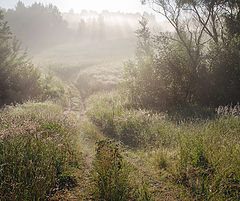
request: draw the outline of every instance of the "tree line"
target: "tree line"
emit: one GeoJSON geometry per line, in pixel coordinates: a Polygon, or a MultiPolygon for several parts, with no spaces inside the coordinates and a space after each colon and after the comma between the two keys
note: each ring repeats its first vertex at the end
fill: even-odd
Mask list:
{"type": "MultiPolygon", "coordinates": [[[[38,52],[37,51],[61,44],[72,42],[93,41],[117,39],[130,38],[134,38],[134,31],[136,30],[138,21],[141,16],[139,13],[134,14],[115,12],[103,11],[99,13],[92,11],[82,10],[81,13],[74,13],[73,9],[66,13],[61,13],[57,7],[51,4],[47,5],[39,3],[34,3],[27,7],[23,2],[19,1],[14,9],[3,10],[5,18],[14,33],[22,43],[32,51],[38,52]]],[[[152,25],[157,23],[153,15],[145,13],[145,17],[150,21],[152,25]]]]}
{"type": "Polygon", "coordinates": [[[65,36],[66,38],[69,33],[69,30],[66,22],[62,18],[61,14],[56,6],[54,6],[51,4],[45,6],[40,3],[35,3],[28,7],[26,7],[20,0],[14,9],[9,9],[4,11],[5,18],[11,28],[13,32],[18,38],[18,39],[22,41],[24,45],[32,50],[38,50],[42,47],[46,47],[54,45],[59,44],[65,36]]]}

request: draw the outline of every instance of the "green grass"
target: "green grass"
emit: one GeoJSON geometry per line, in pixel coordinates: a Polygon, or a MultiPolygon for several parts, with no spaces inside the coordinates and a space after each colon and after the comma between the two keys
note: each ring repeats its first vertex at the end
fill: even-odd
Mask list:
{"type": "Polygon", "coordinates": [[[22,105],[10,106],[3,109],[0,114],[0,179],[1,183],[0,188],[0,200],[44,200],[48,198],[55,192],[63,188],[70,187],[75,185],[75,180],[72,174],[73,169],[78,168],[80,163],[81,155],[77,151],[74,144],[76,132],[74,122],[63,115],[61,107],[55,105],[50,103],[34,103],[30,102],[22,105]]]}
{"type": "Polygon", "coordinates": [[[102,140],[97,143],[96,154],[94,165],[94,169],[96,172],[94,179],[95,186],[93,194],[96,200],[129,200],[130,194],[129,175],[129,171],[127,167],[127,163],[123,159],[120,152],[120,148],[116,145],[115,145],[110,141],[106,140],[102,140]]]}
{"type": "Polygon", "coordinates": [[[87,105],[88,108],[87,113],[88,117],[98,126],[105,135],[116,140],[118,140],[129,146],[133,148],[149,146],[155,145],[156,146],[166,146],[171,145],[168,143],[175,141],[176,136],[173,131],[175,131],[175,125],[171,122],[164,120],[167,118],[163,115],[157,115],[151,111],[143,110],[138,110],[130,107],[127,99],[126,98],[116,94],[114,91],[110,93],[106,93],[101,96],[97,95],[90,98],[87,105]]]}
{"type": "Polygon", "coordinates": [[[108,140],[102,140],[97,142],[95,159],[93,165],[94,169],[93,174],[93,187],[92,191],[94,200],[109,200],[124,201],[128,200],[151,201],[152,197],[147,184],[143,178],[142,183],[139,182],[139,178],[133,180],[134,176],[133,176],[136,172],[131,164],[125,159],[123,151],[120,144],[117,144],[112,141],[107,139],[108,140]]]}
{"type": "Polygon", "coordinates": [[[126,98],[112,92],[101,96],[95,96],[91,97],[87,105],[87,114],[90,119],[106,136],[121,142],[125,145],[136,150],[143,150],[149,156],[144,159],[149,163],[153,163],[161,176],[167,178],[171,183],[172,188],[177,188],[181,199],[212,200],[240,200],[240,195],[240,126],[239,105],[232,107],[219,107],[216,111],[211,113],[211,109],[207,109],[196,111],[193,117],[189,118],[188,112],[176,113],[175,118],[173,113],[168,114],[166,113],[157,114],[152,111],[131,108],[126,98]],[[183,121],[176,121],[179,117],[180,113],[183,121]]]}
{"type": "Polygon", "coordinates": [[[240,128],[239,117],[230,115],[226,117],[220,116],[216,120],[208,122],[202,125],[192,125],[182,128],[181,135],[179,138],[178,155],[177,153],[178,158],[175,162],[175,168],[170,168],[170,173],[172,174],[174,181],[188,188],[192,194],[198,199],[213,200],[239,200],[240,196],[240,188],[239,184],[240,180],[240,146],[239,141],[240,135],[240,128]]]}
{"type": "Polygon", "coordinates": [[[219,107],[216,111],[209,109],[198,109],[190,119],[188,110],[165,113],[158,113],[154,111],[140,109],[132,107],[127,98],[117,91],[112,91],[91,96],[86,103],[87,115],[81,122],[77,116],[77,112],[65,115],[61,106],[49,102],[39,103],[30,102],[20,105],[4,107],[0,113],[0,200],[45,200],[51,197],[69,199],[74,193],[76,199],[115,200],[163,200],[170,196],[183,200],[240,200],[240,194],[240,109],[239,105],[232,107],[219,107]],[[112,138],[111,142],[105,138],[112,138]],[[79,150],[85,153],[80,154],[79,150]],[[97,141],[96,150],[94,148],[97,141]]]}

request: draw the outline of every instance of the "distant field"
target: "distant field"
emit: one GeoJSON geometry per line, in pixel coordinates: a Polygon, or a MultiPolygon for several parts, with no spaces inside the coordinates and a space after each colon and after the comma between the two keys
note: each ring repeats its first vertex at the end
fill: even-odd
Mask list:
{"type": "Polygon", "coordinates": [[[45,71],[51,70],[66,77],[66,75],[71,79],[75,79],[80,72],[92,77],[103,80],[112,82],[119,79],[121,73],[123,68],[123,62],[133,57],[136,45],[135,39],[119,39],[117,40],[95,41],[84,41],[78,44],[71,43],[62,45],[49,49],[38,54],[33,57],[33,62],[37,65],[41,67],[45,71]]]}

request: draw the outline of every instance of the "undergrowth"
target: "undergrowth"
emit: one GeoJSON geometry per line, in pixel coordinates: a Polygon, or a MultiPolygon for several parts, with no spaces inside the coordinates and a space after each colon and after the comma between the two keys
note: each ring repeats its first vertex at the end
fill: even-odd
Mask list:
{"type": "Polygon", "coordinates": [[[99,98],[99,96],[93,96],[89,99],[88,104],[87,115],[93,123],[95,123],[107,137],[113,138],[122,142],[129,147],[134,148],[145,147],[149,145],[160,146],[169,146],[171,142],[175,141],[176,136],[173,132],[175,129],[175,125],[171,122],[164,120],[167,118],[163,115],[157,115],[151,111],[143,110],[139,109],[139,110],[129,107],[129,104],[126,98],[121,96],[114,93],[106,93],[99,98]]]}
{"type": "MultiPolygon", "coordinates": [[[[105,135],[121,142],[126,145],[136,149],[140,149],[144,148],[145,152],[156,152],[148,160],[150,162],[154,161],[155,167],[159,170],[159,174],[168,175],[167,177],[171,184],[179,189],[179,197],[183,198],[199,200],[240,200],[240,135],[240,110],[239,105],[235,106],[219,107],[216,111],[209,115],[209,120],[196,117],[189,119],[186,115],[186,120],[180,121],[174,121],[180,117],[173,118],[173,114],[163,113],[159,114],[152,111],[133,108],[129,107],[128,101],[120,95],[111,93],[100,96],[94,96],[89,100],[87,114],[91,121],[99,127],[105,135]]],[[[206,113],[214,110],[210,109],[206,113]]]]}
{"type": "Polygon", "coordinates": [[[93,192],[93,196],[95,200],[117,201],[136,200],[140,201],[142,200],[147,201],[151,201],[152,197],[150,192],[146,183],[143,178],[142,183],[137,185],[138,181],[131,180],[134,170],[131,164],[127,162],[123,155],[123,151],[120,145],[115,143],[110,140],[102,140],[97,142],[96,152],[96,156],[94,162],[94,175],[93,173],[94,186],[92,190],[93,192]]]}
{"type": "Polygon", "coordinates": [[[72,170],[79,167],[80,157],[75,148],[74,144],[75,132],[76,132],[74,122],[64,117],[60,107],[49,103],[33,103],[29,102],[21,105],[5,107],[0,114],[0,189],[0,200],[45,200],[51,197],[53,193],[63,188],[75,186],[75,180],[72,174],[72,170]]]}

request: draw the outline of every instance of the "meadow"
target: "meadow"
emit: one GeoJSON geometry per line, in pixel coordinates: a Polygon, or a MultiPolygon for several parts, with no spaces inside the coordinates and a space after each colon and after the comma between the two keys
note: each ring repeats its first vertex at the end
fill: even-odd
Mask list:
{"type": "MultiPolygon", "coordinates": [[[[16,174],[14,178],[19,178],[12,186],[12,196],[21,196],[27,198],[45,199],[51,195],[49,199],[108,200],[239,200],[239,182],[240,178],[239,169],[240,164],[239,125],[240,105],[214,108],[191,106],[176,110],[162,111],[140,108],[133,106],[124,91],[121,76],[123,71],[122,67],[113,65],[111,59],[102,63],[97,62],[88,66],[75,68],[70,65],[64,64],[65,68],[57,68],[58,64],[52,65],[48,70],[52,71],[54,77],[60,81],[64,88],[68,104],[59,102],[29,103],[10,107],[2,110],[1,126],[6,128],[6,119],[11,123],[11,134],[5,134],[6,130],[2,129],[3,134],[19,140],[13,142],[7,138],[2,138],[4,143],[4,149],[9,150],[16,146],[16,152],[9,152],[10,156],[4,156],[4,160],[9,162],[9,158],[15,159],[18,166],[12,167],[8,174],[16,174]],[[34,175],[38,185],[33,188],[26,175],[34,175]],[[24,165],[21,172],[16,171],[20,163],[25,164],[33,163],[30,170],[24,165]],[[19,156],[20,152],[25,154],[21,162],[19,156]],[[58,165],[53,158],[59,155],[58,165]],[[21,188],[30,190],[20,194],[21,188]],[[22,135],[18,135],[19,129],[24,131],[22,135]],[[40,192],[35,192],[37,188],[44,189],[40,192]],[[36,169],[41,165],[42,171],[36,169]],[[29,152],[25,152],[28,146],[29,152]],[[56,172],[53,178],[52,172],[56,172]],[[69,154],[69,158],[64,158],[69,154]],[[51,177],[47,174],[51,173],[51,177]]],[[[5,176],[1,192],[6,192],[4,184],[8,181],[5,176]]],[[[6,174],[7,169],[3,169],[2,176],[6,174]]]]}
{"type": "MultiPolygon", "coordinates": [[[[97,97],[90,97],[87,115],[92,122],[99,127],[102,132],[108,137],[124,144],[127,150],[136,155],[145,163],[152,165],[154,169],[158,174],[158,181],[163,182],[170,188],[175,189],[175,193],[178,192],[176,198],[183,200],[239,200],[239,151],[239,105],[232,107],[220,107],[213,111],[210,120],[204,110],[198,112],[196,117],[183,116],[183,114],[178,114],[156,113],[150,110],[141,110],[129,107],[128,101],[115,93],[108,93],[97,97]],[[181,115],[181,121],[178,120],[181,115]]],[[[158,196],[153,198],[158,201],[158,196]]]]}
{"type": "MultiPolygon", "coordinates": [[[[139,22],[139,27],[135,33],[126,23],[124,27],[112,27],[111,38],[104,34],[103,20],[99,14],[97,21],[88,20],[88,27],[82,21],[77,30],[70,30],[57,8],[40,4],[25,7],[20,1],[15,10],[0,10],[0,51],[4,52],[0,60],[0,200],[103,200],[108,201],[207,200],[240,200],[240,118],[239,91],[239,52],[240,42],[239,31],[233,26],[236,12],[232,12],[233,16],[218,16],[225,20],[220,28],[214,26],[220,22],[203,2],[202,6],[214,22],[199,20],[197,30],[192,30],[192,21],[185,21],[180,14],[176,16],[166,4],[159,4],[175,31],[155,33],[149,28],[147,19],[143,17],[139,22]],[[59,19],[52,35],[36,42],[34,33],[31,40],[26,36],[21,37],[32,46],[31,59],[24,52],[4,20],[5,13],[14,28],[19,32],[16,21],[18,13],[22,13],[24,21],[26,17],[23,13],[28,10],[31,15],[35,13],[35,9],[41,11],[41,17],[35,17],[42,20],[41,26],[46,27],[46,12],[52,21],[59,19]],[[119,30],[128,31],[129,36],[122,35],[119,30]],[[55,38],[57,30],[62,30],[62,34],[55,38]],[[39,43],[50,43],[45,47],[40,47],[39,43]],[[213,29],[206,31],[206,24],[213,29]],[[89,29],[94,23],[99,25],[89,29]],[[167,16],[175,16],[176,20],[167,16]]],[[[224,8],[233,9],[223,2],[222,8],[212,5],[216,12],[224,8]]],[[[184,14],[184,7],[177,7],[179,13],[184,14]]],[[[35,28],[36,23],[29,23],[29,29],[35,28]]],[[[51,33],[51,23],[44,34],[51,33]]],[[[196,6],[186,1],[185,6],[196,6]]],[[[235,1],[235,9],[240,7],[235,1]]]]}
{"type": "MultiPolygon", "coordinates": [[[[36,56],[35,61],[41,58],[43,63],[50,64],[42,67],[43,72],[52,74],[53,78],[62,86],[64,99],[53,99],[49,102],[28,102],[21,105],[3,107],[1,111],[1,180],[0,195],[2,200],[16,199],[21,200],[54,200],[58,199],[63,200],[87,200],[91,199],[100,200],[239,200],[240,162],[240,148],[239,140],[240,127],[240,105],[213,108],[189,106],[178,110],[160,111],[153,109],[146,109],[132,105],[124,91],[122,58],[107,57],[102,61],[102,52],[92,60],[81,61],[82,54],[78,47],[69,47],[63,46],[46,53],[46,55],[36,56]],[[79,55],[72,55],[78,49],[79,55]],[[77,63],[69,63],[69,59],[77,63]],[[57,60],[59,54],[63,55],[57,60]]],[[[57,86],[53,82],[49,87],[57,86]]],[[[108,52],[104,53],[109,56],[108,52]]]]}

